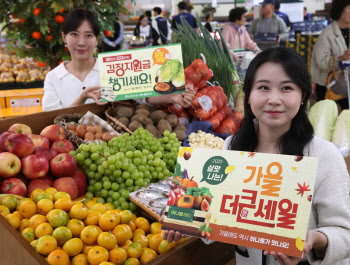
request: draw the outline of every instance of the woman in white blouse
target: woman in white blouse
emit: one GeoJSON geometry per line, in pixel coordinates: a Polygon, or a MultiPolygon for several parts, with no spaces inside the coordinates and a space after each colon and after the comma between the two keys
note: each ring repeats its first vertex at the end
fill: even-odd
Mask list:
{"type": "MultiPolygon", "coordinates": [[[[48,73],[45,79],[44,85],[43,110],[48,111],[80,105],[86,103],[92,103],[96,102],[99,106],[107,103],[101,103],[100,78],[98,62],[94,56],[95,49],[98,44],[98,38],[100,31],[97,19],[90,10],[77,9],[66,15],[63,25],[62,39],[67,46],[71,56],[71,61],[64,62],[48,73]]],[[[186,87],[185,93],[173,95],[165,95],[135,100],[140,103],[147,103],[152,105],[176,103],[184,107],[189,107],[195,93],[192,87],[186,87]]]]}

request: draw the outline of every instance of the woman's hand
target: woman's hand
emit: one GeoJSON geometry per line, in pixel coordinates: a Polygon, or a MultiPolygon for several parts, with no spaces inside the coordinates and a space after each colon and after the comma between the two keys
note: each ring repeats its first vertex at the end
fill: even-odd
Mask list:
{"type": "MultiPolygon", "coordinates": [[[[319,247],[325,251],[324,247],[325,243],[327,248],[328,241],[326,236],[320,232],[319,232],[315,230],[308,230],[306,238],[306,243],[305,241],[303,252],[304,250],[304,256],[308,254],[311,250],[311,249],[319,246],[319,247]]],[[[278,253],[271,251],[264,251],[264,255],[273,255],[278,262],[282,265],[295,265],[299,263],[302,259],[303,258],[299,258],[285,255],[285,254],[278,252],[278,253]]],[[[317,249],[316,252],[318,252],[317,249]]]]}
{"type": "Polygon", "coordinates": [[[81,97],[86,100],[84,102],[89,98],[93,99],[98,105],[104,105],[108,103],[109,102],[102,102],[100,101],[101,97],[101,91],[99,86],[96,86],[92,87],[87,87],[87,88],[83,90],[81,97]]]}
{"type": "MultiPolygon", "coordinates": [[[[168,241],[170,243],[174,241],[177,242],[181,240],[181,238],[185,237],[186,236],[177,231],[176,232],[172,230],[168,231],[169,230],[164,230],[163,239],[168,241]]],[[[160,219],[159,222],[162,223],[164,218],[164,214],[160,219]]]]}
{"type": "Polygon", "coordinates": [[[350,49],[347,50],[346,49],[343,55],[338,57],[338,60],[341,61],[345,61],[350,60],[350,49]]]}
{"type": "Polygon", "coordinates": [[[185,108],[187,108],[190,106],[193,99],[196,93],[193,87],[194,86],[190,84],[186,84],[185,87],[185,93],[179,94],[174,95],[174,103],[178,104],[185,108]]]}

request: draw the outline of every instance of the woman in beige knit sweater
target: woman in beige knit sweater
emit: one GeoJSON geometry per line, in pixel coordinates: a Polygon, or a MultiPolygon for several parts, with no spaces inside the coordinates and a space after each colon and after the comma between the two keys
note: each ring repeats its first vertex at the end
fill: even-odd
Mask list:
{"type": "MultiPolygon", "coordinates": [[[[304,252],[308,260],[303,261],[299,258],[287,256],[283,254],[236,246],[236,264],[265,264],[270,265],[280,264],[285,265],[308,264],[335,265],[349,265],[350,251],[349,247],[350,243],[350,179],[344,161],[336,147],[331,143],[314,136],[312,127],[305,111],[308,98],[311,92],[311,86],[306,66],[301,57],[289,49],[280,47],[267,50],[257,55],[248,68],[243,89],[245,94],[245,111],[240,130],[236,134],[225,141],[224,149],[255,152],[318,157],[318,165],[307,236],[304,248],[304,252]]],[[[182,235],[178,232],[166,231],[163,237],[170,242],[180,240],[182,235]]]]}

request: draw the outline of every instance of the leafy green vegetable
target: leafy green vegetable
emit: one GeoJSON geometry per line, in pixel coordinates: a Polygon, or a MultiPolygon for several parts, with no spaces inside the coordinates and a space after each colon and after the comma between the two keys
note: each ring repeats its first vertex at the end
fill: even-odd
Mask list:
{"type": "Polygon", "coordinates": [[[198,188],[194,187],[192,188],[187,188],[186,193],[186,195],[191,195],[195,197],[198,195],[202,197],[206,195],[209,195],[212,199],[213,197],[213,196],[210,192],[209,188],[205,187],[198,188]]]}
{"type": "Polygon", "coordinates": [[[185,79],[183,65],[181,64],[179,68],[178,74],[172,78],[172,82],[175,87],[180,87],[185,85],[185,79]]]}
{"type": "Polygon", "coordinates": [[[177,59],[172,59],[165,61],[161,67],[160,70],[157,71],[158,81],[159,82],[169,82],[173,80],[179,73],[180,65],[182,65],[180,61],[177,59]]]}
{"type": "Polygon", "coordinates": [[[311,123],[314,129],[314,134],[319,137],[328,141],[332,141],[332,134],[333,130],[338,114],[338,110],[336,104],[333,100],[322,100],[313,105],[310,110],[308,116],[311,123]]]}
{"type": "Polygon", "coordinates": [[[336,121],[332,139],[332,142],[337,146],[346,147],[350,147],[350,110],[343,110],[339,116],[336,121]]]}

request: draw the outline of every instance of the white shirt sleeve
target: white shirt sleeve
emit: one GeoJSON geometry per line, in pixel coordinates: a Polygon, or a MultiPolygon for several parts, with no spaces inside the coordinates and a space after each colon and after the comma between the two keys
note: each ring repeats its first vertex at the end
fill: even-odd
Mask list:
{"type": "Polygon", "coordinates": [[[53,74],[48,73],[46,76],[44,83],[44,93],[42,105],[43,109],[43,111],[49,111],[63,108],[62,103],[61,105],[60,99],[53,82],[52,77],[53,74]]]}

